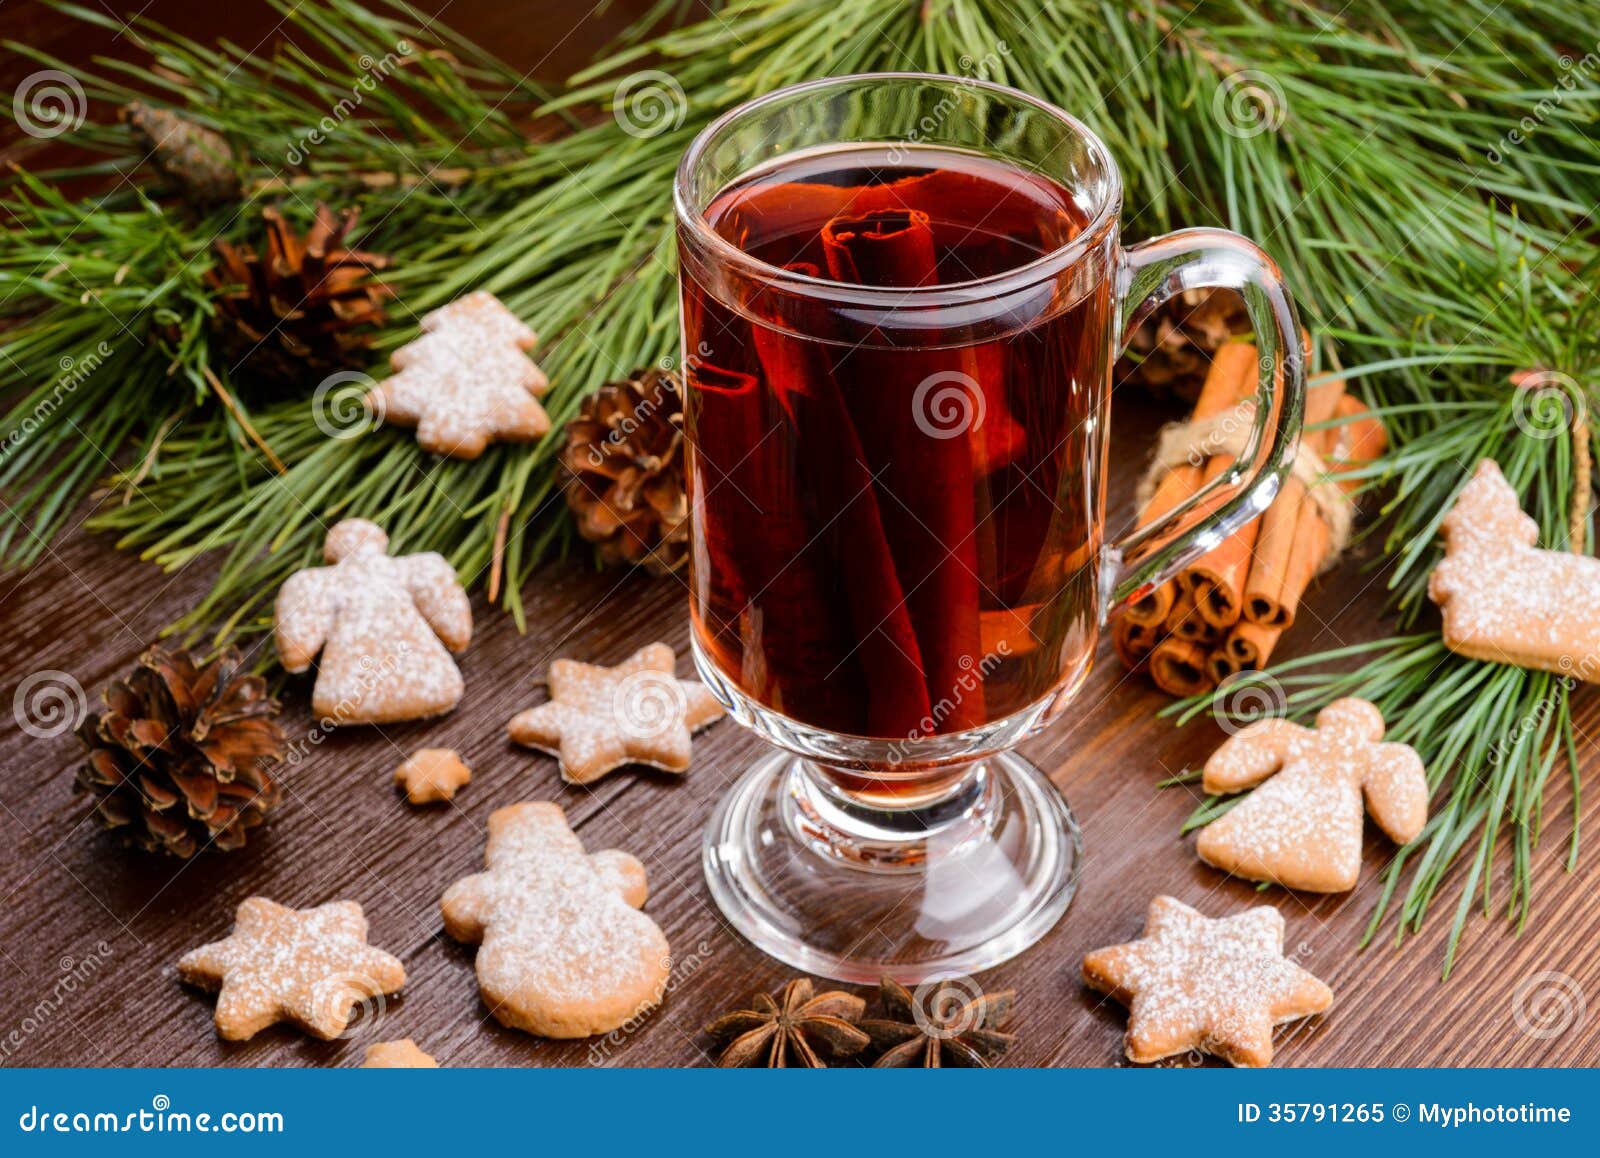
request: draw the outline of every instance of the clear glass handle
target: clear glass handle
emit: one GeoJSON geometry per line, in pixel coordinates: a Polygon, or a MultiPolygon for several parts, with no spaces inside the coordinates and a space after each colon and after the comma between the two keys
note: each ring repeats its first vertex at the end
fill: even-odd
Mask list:
{"type": "Polygon", "coordinates": [[[1236,290],[1244,297],[1259,356],[1260,382],[1246,441],[1233,465],[1184,502],[1104,548],[1101,563],[1104,617],[1148,593],[1268,508],[1297,452],[1304,407],[1306,357],[1293,301],[1283,284],[1276,264],[1254,243],[1231,231],[1198,228],[1178,231],[1128,248],[1121,256],[1118,274],[1118,303],[1126,319],[1123,342],[1149,313],[1186,289],[1206,287],[1236,290]]]}

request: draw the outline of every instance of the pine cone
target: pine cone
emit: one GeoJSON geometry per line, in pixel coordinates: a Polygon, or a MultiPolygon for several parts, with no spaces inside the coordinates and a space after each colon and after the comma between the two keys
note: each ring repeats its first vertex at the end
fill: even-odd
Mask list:
{"type": "Polygon", "coordinates": [[[207,844],[231,851],[246,844],[246,830],[261,823],[281,794],[265,765],[283,758],[285,736],[274,718],[279,710],[260,676],[240,673],[241,656],[231,649],[202,667],[185,651],[153,647],[139,658],[139,666],[123,680],[113,681],[104,694],[107,710],[89,715],[77,731],[89,752],[77,775],[77,785],[97,796],[94,812],[99,820],[134,846],[187,858],[207,844]]]}
{"type": "Polygon", "coordinates": [[[583,538],[598,544],[601,558],[607,563],[641,564],[658,576],[677,570],[687,560],[688,508],[684,473],[681,382],[673,372],[652,368],[600,387],[584,401],[580,413],[567,423],[562,461],[568,473],[566,497],[583,538]]]}
{"type": "Polygon", "coordinates": [[[317,205],[315,222],[303,240],[275,207],[261,211],[267,230],[265,254],[220,240],[215,245],[218,261],[206,274],[207,285],[216,293],[217,323],[223,337],[226,355],[235,366],[243,365],[254,377],[289,386],[309,386],[332,371],[363,365],[375,329],[387,319],[381,302],[393,293],[372,275],[388,266],[386,256],[343,248],[342,241],[357,221],[357,211],[349,208],[336,217],[326,205],[317,205]]]}
{"type": "Polygon", "coordinates": [[[233,149],[221,135],[189,120],[169,109],[154,108],[134,100],[121,108],[119,118],[128,125],[138,142],[149,154],[148,158],[178,189],[191,204],[202,207],[239,200],[242,184],[233,149]]]}
{"type": "Polygon", "coordinates": [[[1131,337],[1126,354],[1116,365],[1115,381],[1119,386],[1126,381],[1142,385],[1157,393],[1171,393],[1191,403],[1197,400],[1215,350],[1233,337],[1250,332],[1250,325],[1241,296],[1230,290],[1194,289],[1185,291],[1146,318],[1131,337]]]}

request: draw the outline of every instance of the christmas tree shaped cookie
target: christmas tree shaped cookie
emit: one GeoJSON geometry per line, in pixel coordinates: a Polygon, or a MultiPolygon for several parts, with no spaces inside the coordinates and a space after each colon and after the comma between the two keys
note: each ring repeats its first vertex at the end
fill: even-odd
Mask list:
{"type": "Polygon", "coordinates": [[[425,315],[421,322],[422,336],[396,350],[390,359],[395,372],[371,391],[375,412],[385,419],[416,428],[418,444],[432,453],[476,460],[491,441],[527,442],[547,433],[551,422],[537,399],[548,389],[548,379],[526,353],[537,343],[536,334],[491,294],[479,290],[425,315]]]}
{"type": "Polygon", "coordinates": [[[326,536],[324,554],[330,566],[301,570],[286,581],[277,595],[275,641],[282,665],[290,672],[303,672],[321,652],[312,702],[314,712],[326,725],[393,722],[437,715],[455,708],[464,688],[461,675],[450,653],[463,651],[472,637],[471,605],[452,568],[442,556],[431,552],[398,557],[387,556],[388,538],[381,528],[364,519],[346,519],[335,525],[326,536]]]}
{"type": "Polygon", "coordinates": [[[1585,681],[1600,682],[1600,560],[1586,555],[1537,548],[1538,525],[1522,511],[1519,500],[1494,461],[1483,459],[1442,524],[1446,554],[1429,578],[1429,595],[1442,611],[1444,642],[1452,651],[1472,658],[1564,673],[1585,681]]]}
{"type": "Polygon", "coordinates": [[[1236,792],[1260,784],[1252,794],[1202,830],[1196,850],[1205,861],[1233,875],[1315,892],[1339,892],[1354,888],[1360,872],[1364,810],[1396,844],[1414,840],[1426,823],[1428,788],[1421,759],[1408,745],[1382,741],[1385,725],[1375,705],[1351,697],[1333,702],[1319,713],[1314,730],[1277,718],[1252,723],[1222,745],[1205,764],[1203,784],[1208,793],[1236,792]]]}

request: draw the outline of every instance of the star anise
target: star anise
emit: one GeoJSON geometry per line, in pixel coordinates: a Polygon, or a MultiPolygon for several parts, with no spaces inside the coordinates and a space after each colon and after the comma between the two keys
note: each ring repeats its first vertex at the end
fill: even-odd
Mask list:
{"type": "Polygon", "coordinates": [[[829,1059],[842,1059],[858,1053],[869,1044],[869,1036],[854,1024],[866,1010],[864,1000],[839,990],[814,995],[812,983],[804,978],[788,982],[778,994],[755,993],[750,1008],[731,1011],[707,1026],[705,1031],[723,1046],[717,1062],[721,1068],[765,1067],[770,1068],[800,1067],[825,1068],[829,1059]]]}
{"type": "Polygon", "coordinates": [[[914,992],[886,977],[880,983],[880,999],[888,1018],[862,1020],[859,1027],[869,1035],[874,1051],[880,1051],[873,1068],[902,1067],[951,1067],[984,1068],[993,1065],[1017,1041],[1015,1035],[1003,1031],[1014,1009],[1015,990],[1007,990],[971,997],[954,983],[937,984],[914,992]]]}

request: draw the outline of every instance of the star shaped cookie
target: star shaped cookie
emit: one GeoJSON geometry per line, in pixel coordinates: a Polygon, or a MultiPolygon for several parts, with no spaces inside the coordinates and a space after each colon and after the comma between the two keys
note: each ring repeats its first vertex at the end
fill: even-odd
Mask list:
{"type": "Polygon", "coordinates": [[[1198,1048],[1241,1066],[1266,1066],[1273,1060],[1272,1036],[1275,1025],[1325,1011],[1334,998],[1327,985],[1282,955],[1284,923],[1277,909],[1262,905],[1228,918],[1211,919],[1170,897],[1158,896],[1150,903],[1144,936],[1136,941],[1091,952],[1082,963],[1085,982],[1130,1008],[1125,1049],[1129,1059],[1142,1064],[1198,1048]]]}
{"type": "Polygon", "coordinates": [[[185,953],[178,965],[180,979],[208,990],[219,991],[215,1014],[217,1033],[226,1040],[245,1040],[279,1021],[288,1021],[320,1039],[334,1039],[345,1031],[357,1006],[402,988],[406,972],[398,958],[367,944],[368,925],[359,903],[341,900],[305,910],[294,910],[261,897],[250,897],[238,906],[233,932],[225,939],[185,953]]]}
{"type": "Polygon", "coordinates": [[[395,771],[394,782],[404,788],[408,802],[415,805],[443,802],[453,799],[456,791],[471,780],[471,770],[452,749],[429,748],[419,750],[402,763],[395,771]]]}
{"type": "Polygon", "coordinates": [[[613,668],[560,659],[551,664],[548,677],[550,702],[517,714],[508,724],[509,737],[517,743],[557,755],[562,777],[571,784],[586,784],[627,763],[644,764],[674,772],[685,772],[691,761],[691,735],[722,717],[723,709],[701,682],[674,678],[675,656],[670,645],[655,642],[613,668]]]}
{"type": "Polygon", "coordinates": [[[439,1068],[437,1060],[419,1048],[411,1038],[401,1040],[377,1043],[367,1046],[361,1068],[439,1068]]]}

